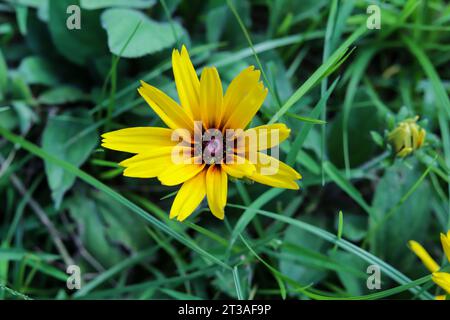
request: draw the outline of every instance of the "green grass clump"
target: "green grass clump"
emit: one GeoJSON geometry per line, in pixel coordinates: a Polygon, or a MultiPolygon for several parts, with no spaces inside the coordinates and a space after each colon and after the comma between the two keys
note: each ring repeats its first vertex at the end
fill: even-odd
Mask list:
{"type": "Polygon", "coordinates": [[[81,29],[68,30],[66,9],[74,0],[42,1],[8,0],[0,3],[0,299],[432,299],[441,292],[407,245],[408,239],[422,242],[442,265],[446,264],[439,242],[439,233],[450,229],[450,67],[449,33],[450,5],[444,0],[423,1],[407,0],[378,1],[381,14],[381,29],[367,29],[369,0],[291,0],[125,1],[123,6],[104,5],[105,1],[76,1],[81,7],[81,29]],[[177,188],[162,186],[154,179],[134,179],[121,176],[123,155],[104,150],[99,144],[100,133],[132,126],[158,126],[162,123],[135,91],[143,79],[177,99],[171,68],[171,51],[186,44],[198,71],[211,64],[218,68],[225,88],[238,72],[252,64],[260,70],[269,95],[252,124],[287,123],[292,136],[280,146],[281,159],[303,174],[300,191],[276,189],[243,181],[230,182],[224,222],[214,218],[205,203],[184,223],[170,220],[167,215],[177,188]],[[425,144],[406,158],[398,158],[385,137],[400,121],[417,116],[427,134],[425,144]],[[79,291],[66,289],[67,265],[80,265],[83,285],[79,291]],[[381,289],[367,289],[368,266],[376,264],[381,269],[381,289]],[[123,18],[119,28],[113,20],[118,15],[123,18]]]}

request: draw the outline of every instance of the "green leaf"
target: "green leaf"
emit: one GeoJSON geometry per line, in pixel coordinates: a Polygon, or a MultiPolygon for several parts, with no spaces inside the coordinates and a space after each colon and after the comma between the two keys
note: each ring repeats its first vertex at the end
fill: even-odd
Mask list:
{"type": "Polygon", "coordinates": [[[122,261],[126,256],[126,251],[122,249],[124,248],[133,253],[150,245],[150,239],[146,234],[144,226],[140,224],[138,218],[130,213],[128,209],[122,206],[111,202],[110,199],[103,194],[84,194],[78,191],[74,196],[66,202],[72,217],[77,223],[80,233],[80,238],[84,246],[96,259],[104,267],[111,267],[122,261]]]}
{"type": "Polygon", "coordinates": [[[323,125],[327,122],[319,119],[308,117],[298,115],[288,112],[287,111],[286,116],[299,120],[303,122],[307,122],[307,123],[323,125]]]}
{"type": "Polygon", "coordinates": [[[90,10],[106,8],[113,7],[126,7],[144,9],[149,8],[155,4],[156,0],[125,0],[127,1],[121,0],[80,0],[81,7],[84,9],[90,10]]]}
{"type": "MultiPolygon", "coordinates": [[[[78,177],[87,183],[103,192],[111,197],[112,199],[128,208],[148,223],[168,235],[172,237],[182,244],[190,248],[207,259],[215,264],[224,268],[229,271],[232,271],[231,267],[220,259],[211,254],[200,247],[193,241],[171,228],[164,223],[149,214],[144,210],[92,176],[81,170],[66,160],[62,159],[59,155],[55,155],[43,149],[23,138],[12,133],[8,130],[0,126],[0,134],[5,138],[11,142],[16,143],[31,153],[41,158],[45,161],[69,173],[78,177]]],[[[202,274],[206,271],[201,270],[200,274],[202,274]]]]}
{"type": "MultiPolygon", "coordinates": [[[[149,18],[142,12],[131,9],[126,9],[117,8],[113,9],[109,9],[103,12],[101,18],[103,28],[106,30],[108,37],[108,45],[111,52],[122,57],[131,58],[137,58],[145,55],[154,53],[173,46],[176,42],[170,23],[160,23],[149,18]],[[131,33],[139,22],[142,23],[123,51],[125,45],[129,39],[131,33]]],[[[184,32],[183,28],[178,24],[174,22],[173,26],[177,35],[182,35],[184,32]]]]}
{"type": "MultiPolygon", "coordinates": [[[[383,273],[398,283],[408,285],[409,290],[414,293],[418,293],[423,299],[434,299],[431,295],[420,287],[416,287],[417,284],[412,285],[411,280],[406,276],[395,268],[381,259],[353,244],[343,239],[338,240],[336,236],[329,232],[315,226],[302,221],[264,210],[256,209],[257,213],[259,214],[297,227],[315,235],[333,244],[337,244],[338,247],[359,257],[370,264],[375,264],[379,265],[383,273]]],[[[247,207],[239,205],[229,204],[229,206],[242,209],[247,209],[247,207]]]]}
{"type": "Polygon", "coordinates": [[[55,69],[50,62],[43,58],[35,56],[31,56],[22,60],[22,61],[18,69],[19,74],[22,76],[26,83],[31,84],[37,84],[50,86],[54,85],[58,83],[58,78],[57,73],[55,69]]]}
{"type": "Polygon", "coordinates": [[[17,115],[19,120],[20,132],[23,134],[27,132],[30,128],[32,124],[38,120],[37,116],[33,110],[25,103],[21,101],[13,101],[12,106],[17,115]]]}
{"type": "MultiPolygon", "coordinates": [[[[57,156],[58,158],[63,159],[78,167],[82,165],[88,157],[98,142],[98,136],[95,130],[78,139],[69,147],[65,147],[65,142],[77,133],[93,123],[92,119],[88,116],[87,111],[79,111],[69,112],[50,118],[43,132],[42,148],[46,151],[57,156]]],[[[45,161],[45,169],[49,185],[52,192],[52,198],[57,208],[58,208],[66,191],[69,190],[75,181],[75,175],[65,171],[64,169],[48,161],[45,161]]]]}
{"type": "Polygon", "coordinates": [[[6,128],[10,130],[14,129],[18,124],[18,118],[16,113],[11,107],[7,106],[8,107],[3,107],[0,112],[0,127],[2,127],[6,128]]]}
{"type": "Polygon", "coordinates": [[[373,206],[374,216],[371,223],[377,231],[375,236],[376,246],[375,253],[388,261],[404,267],[411,264],[412,260],[408,260],[408,264],[402,263],[403,259],[415,259],[406,245],[409,240],[424,241],[426,236],[426,232],[431,216],[430,206],[431,190],[426,181],[423,181],[420,186],[416,189],[413,196],[395,209],[395,212],[391,213],[388,220],[382,220],[397,204],[410,189],[419,178],[420,174],[417,170],[412,170],[401,162],[397,162],[395,165],[387,169],[383,177],[378,184],[373,199],[373,206]],[[378,222],[383,224],[377,227],[378,222]]]}
{"type": "Polygon", "coordinates": [[[367,203],[364,199],[361,194],[341,172],[330,162],[326,161],[323,166],[324,170],[329,177],[344,191],[356,202],[370,215],[373,215],[373,211],[371,207],[367,203]]]}
{"type": "MultiPolygon", "coordinates": [[[[289,226],[284,232],[283,245],[281,249],[281,254],[290,255],[296,258],[294,259],[280,259],[280,263],[279,268],[282,273],[294,280],[305,285],[320,281],[326,274],[325,269],[318,266],[311,262],[316,256],[320,256],[320,252],[324,249],[325,241],[303,230],[299,230],[293,226],[289,226]]],[[[323,227],[325,224],[323,219],[315,218],[306,218],[306,220],[317,226],[323,227]]]]}
{"type": "Polygon", "coordinates": [[[384,145],[384,140],[383,138],[378,132],[374,131],[370,131],[370,134],[373,140],[378,146],[383,147],[384,145]]]}
{"type": "Polygon", "coordinates": [[[85,11],[81,12],[81,29],[68,29],[66,22],[71,15],[67,13],[67,8],[71,5],[79,5],[79,0],[61,0],[53,1],[49,1],[49,21],[48,25],[54,43],[59,53],[63,55],[68,60],[79,65],[85,65],[89,60],[103,55],[108,52],[105,45],[106,41],[106,36],[100,24],[98,11],[85,11]]]}
{"type": "Polygon", "coordinates": [[[62,86],[53,88],[44,92],[38,97],[38,101],[43,104],[51,104],[55,105],[76,102],[86,100],[86,95],[79,89],[75,87],[69,86],[62,86]]]}
{"type": "Polygon", "coordinates": [[[5,95],[7,90],[8,80],[8,68],[1,49],[0,50],[0,100],[2,100],[5,95]]]}
{"type": "Polygon", "coordinates": [[[342,231],[342,235],[343,237],[356,242],[361,241],[367,233],[367,227],[368,221],[367,217],[362,215],[357,214],[345,213],[345,226],[342,231]]]}
{"type": "Polygon", "coordinates": [[[168,296],[177,300],[203,300],[202,298],[188,294],[184,293],[169,289],[160,288],[160,291],[168,295],[168,296]]]}
{"type": "Polygon", "coordinates": [[[230,250],[237,239],[245,229],[247,226],[256,215],[257,213],[257,209],[261,208],[262,206],[266,204],[286,190],[275,188],[267,191],[257,198],[241,216],[237,222],[232,232],[230,239],[228,251],[230,250]]]}
{"type": "Polygon", "coordinates": [[[329,59],[322,64],[296,91],[283,105],[271,119],[270,118],[269,124],[274,123],[278,120],[300,99],[316,85],[336,64],[338,64],[345,55],[347,51],[349,46],[365,33],[367,30],[365,26],[363,26],[358,29],[348,38],[342,44],[329,58],[329,59]]]}
{"type": "Polygon", "coordinates": [[[327,136],[327,147],[330,160],[339,168],[345,167],[345,153],[343,152],[345,143],[344,135],[348,141],[347,149],[351,151],[351,157],[348,157],[350,167],[355,167],[369,160],[374,156],[377,146],[373,142],[369,131],[381,131],[384,125],[378,115],[376,107],[372,105],[364,108],[352,108],[351,117],[344,121],[345,116],[343,112],[339,113],[330,123],[329,129],[327,136]],[[342,132],[347,132],[345,136],[342,132]]]}
{"type": "Polygon", "coordinates": [[[340,280],[344,286],[347,292],[351,295],[362,295],[365,291],[364,289],[366,285],[365,280],[368,275],[364,273],[367,269],[368,263],[360,259],[356,256],[350,253],[338,250],[338,251],[331,250],[329,254],[332,259],[346,266],[350,266],[355,269],[360,271],[366,277],[361,277],[345,271],[337,270],[337,274],[340,280]]]}

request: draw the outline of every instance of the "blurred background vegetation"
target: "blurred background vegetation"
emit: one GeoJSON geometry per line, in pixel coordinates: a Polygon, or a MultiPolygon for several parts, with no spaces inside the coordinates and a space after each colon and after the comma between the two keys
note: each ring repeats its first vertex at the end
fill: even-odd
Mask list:
{"type": "Polygon", "coordinates": [[[336,297],[431,299],[437,288],[424,276],[428,273],[406,246],[409,239],[421,241],[438,261],[444,261],[438,234],[450,228],[449,194],[450,140],[449,131],[450,107],[450,6],[446,0],[300,0],[180,1],[176,0],[0,0],[0,298],[11,299],[119,298],[136,299],[289,298],[300,299],[336,297]],[[168,212],[176,189],[160,185],[156,179],[134,179],[121,176],[122,169],[116,164],[127,155],[103,150],[99,145],[100,133],[123,127],[161,125],[160,120],[136,93],[141,78],[177,99],[171,68],[171,50],[185,44],[198,71],[205,65],[217,65],[225,87],[248,64],[263,69],[270,93],[253,125],[266,123],[276,115],[292,129],[292,137],[281,145],[281,157],[303,174],[300,191],[286,191],[240,181],[231,183],[225,222],[215,219],[204,204],[185,224],[168,220],[168,212]],[[426,144],[404,159],[396,158],[385,137],[401,121],[418,115],[427,135],[426,144]],[[66,289],[66,267],[74,263],[82,268],[82,290],[74,291],[66,289]],[[368,290],[366,268],[373,263],[381,266],[381,290],[368,290]],[[367,7],[376,3],[381,9],[381,29],[366,29],[367,7]],[[67,29],[68,7],[75,4],[81,8],[81,30],[67,29]]]}

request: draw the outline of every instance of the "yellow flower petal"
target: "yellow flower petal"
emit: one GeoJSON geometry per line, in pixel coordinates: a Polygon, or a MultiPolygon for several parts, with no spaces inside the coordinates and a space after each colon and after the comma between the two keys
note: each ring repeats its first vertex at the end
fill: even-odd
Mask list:
{"type": "Polygon", "coordinates": [[[441,233],[440,238],[441,236],[441,241],[443,249],[446,255],[449,262],[450,262],[450,236],[449,238],[450,232],[448,232],[447,235],[441,233]]]}
{"type": "Polygon", "coordinates": [[[203,69],[200,81],[200,107],[202,119],[203,124],[206,129],[211,128],[218,128],[222,114],[223,96],[223,91],[221,81],[218,73],[216,68],[207,67],[203,69]]]}
{"type": "Polygon", "coordinates": [[[163,185],[172,186],[180,184],[190,179],[196,175],[201,171],[202,171],[206,164],[180,164],[166,163],[166,169],[162,173],[158,175],[158,178],[163,185]]]}
{"type": "Polygon", "coordinates": [[[235,109],[230,116],[224,125],[224,129],[232,128],[233,130],[240,129],[245,129],[257,112],[266,98],[268,90],[264,87],[262,83],[258,83],[257,85],[252,88],[250,92],[236,105],[235,109]]]}
{"type": "Polygon", "coordinates": [[[436,300],[446,300],[446,295],[438,295],[440,296],[436,296],[435,299],[436,300]]]}
{"type": "MultiPolygon", "coordinates": [[[[291,167],[273,157],[267,155],[262,153],[258,153],[258,159],[255,164],[256,170],[249,178],[257,182],[268,185],[274,187],[292,189],[296,190],[300,188],[299,187],[295,180],[301,179],[301,175],[291,167]]],[[[253,161],[250,159],[251,163],[253,161]]]]}
{"type": "Polygon", "coordinates": [[[167,169],[167,164],[172,162],[172,153],[176,150],[185,151],[191,153],[192,148],[182,147],[171,147],[165,147],[157,148],[150,152],[142,153],[134,156],[121,162],[119,165],[126,167],[122,175],[129,177],[144,178],[152,178],[157,176],[167,169]]]}
{"type": "Polygon", "coordinates": [[[408,242],[410,249],[419,257],[426,267],[426,268],[432,272],[437,272],[440,268],[439,266],[423,247],[423,246],[418,243],[418,242],[412,240],[408,242]]]}
{"type": "Polygon", "coordinates": [[[158,89],[142,81],[141,82],[141,87],[137,90],[140,94],[146,101],[155,112],[167,126],[173,129],[181,128],[193,131],[193,120],[191,116],[183,109],[172,99],[164,93],[158,89]]]}
{"type": "Polygon", "coordinates": [[[180,221],[184,220],[193,213],[193,212],[199,205],[204,198],[206,194],[205,172],[203,171],[184,183],[178,192],[172,205],[170,212],[170,218],[176,217],[180,221]]]}
{"type": "Polygon", "coordinates": [[[248,94],[253,88],[257,86],[260,78],[260,70],[254,70],[254,66],[250,66],[242,71],[229,85],[225,94],[223,102],[224,105],[223,110],[224,110],[221,123],[223,125],[226,123],[239,104],[248,94]]]}
{"type": "Polygon", "coordinates": [[[238,178],[248,177],[252,175],[256,170],[256,167],[247,159],[234,155],[233,158],[233,162],[231,163],[222,163],[221,165],[223,170],[229,175],[233,177],[238,178]]]}
{"type": "Polygon", "coordinates": [[[227,198],[227,191],[228,183],[227,174],[216,165],[211,165],[208,169],[206,175],[206,185],[207,199],[209,207],[214,216],[220,219],[224,220],[224,208],[226,204],[227,198]]]}
{"type": "Polygon", "coordinates": [[[432,279],[434,282],[448,293],[450,294],[450,273],[438,272],[434,272],[432,275],[432,279]]]}
{"type": "Polygon", "coordinates": [[[201,121],[201,117],[199,105],[200,91],[200,83],[185,46],[182,46],[181,54],[175,49],[172,54],[172,64],[175,81],[181,105],[191,116],[194,121],[201,121]]]}
{"type": "Polygon", "coordinates": [[[252,134],[252,132],[255,132],[257,139],[257,150],[264,150],[269,149],[279,144],[283,141],[288,138],[290,133],[290,129],[284,124],[280,123],[275,123],[277,124],[264,125],[252,128],[245,131],[245,134],[252,134]]]}
{"type": "Polygon", "coordinates": [[[149,127],[134,127],[130,128],[122,129],[102,134],[102,147],[114,150],[133,153],[137,153],[148,152],[155,148],[165,146],[174,146],[177,142],[171,140],[173,130],[167,128],[149,127]]]}

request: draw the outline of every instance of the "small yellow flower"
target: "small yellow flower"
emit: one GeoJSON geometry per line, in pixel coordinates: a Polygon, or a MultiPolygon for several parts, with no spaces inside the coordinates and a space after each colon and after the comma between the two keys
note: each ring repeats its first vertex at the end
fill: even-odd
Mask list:
{"type": "MultiPolygon", "coordinates": [[[[420,244],[415,241],[410,240],[409,245],[410,249],[419,257],[430,272],[432,272],[432,280],[449,294],[450,294],[450,273],[440,272],[440,266],[436,262],[420,244]]],[[[442,232],[440,236],[443,249],[448,260],[450,263],[450,229],[445,236],[442,232]]],[[[441,300],[445,300],[445,296],[439,296],[435,299],[441,300]]]]}
{"type": "Polygon", "coordinates": [[[279,144],[289,136],[290,130],[283,124],[269,124],[245,130],[263,103],[268,91],[259,80],[261,73],[252,66],[245,69],[230,83],[224,95],[218,72],[215,67],[205,67],[199,79],[184,45],[181,52],[174,50],[172,56],[173,72],[181,106],[160,90],[142,81],[138,92],[168,127],[136,127],[123,129],[103,134],[102,146],[109,149],[137,154],[119,164],[125,168],[123,176],[142,178],[158,178],[163,185],[173,186],[182,184],[172,205],[169,217],[183,221],[195,210],[206,196],[209,207],[214,216],[223,220],[227,196],[228,175],[235,178],[247,178],[274,187],[293,189],[300,188],[296,182],[302,176],[289,166],[264,152],[279,144]],[[183,153],[182,162],[174,161],[174,154],[183,153]]]}
{"type": "Polygon", "coordinates": [[[399,123],[397,127],[389,133],[388,137],[388,141],[392,144],[398,157],[405,157],[410,154],[415,150],[421,148],[425,140],[426,131],[417,124],[418,116],[414,118],[410,118],[403,121],[399,123]]]}

